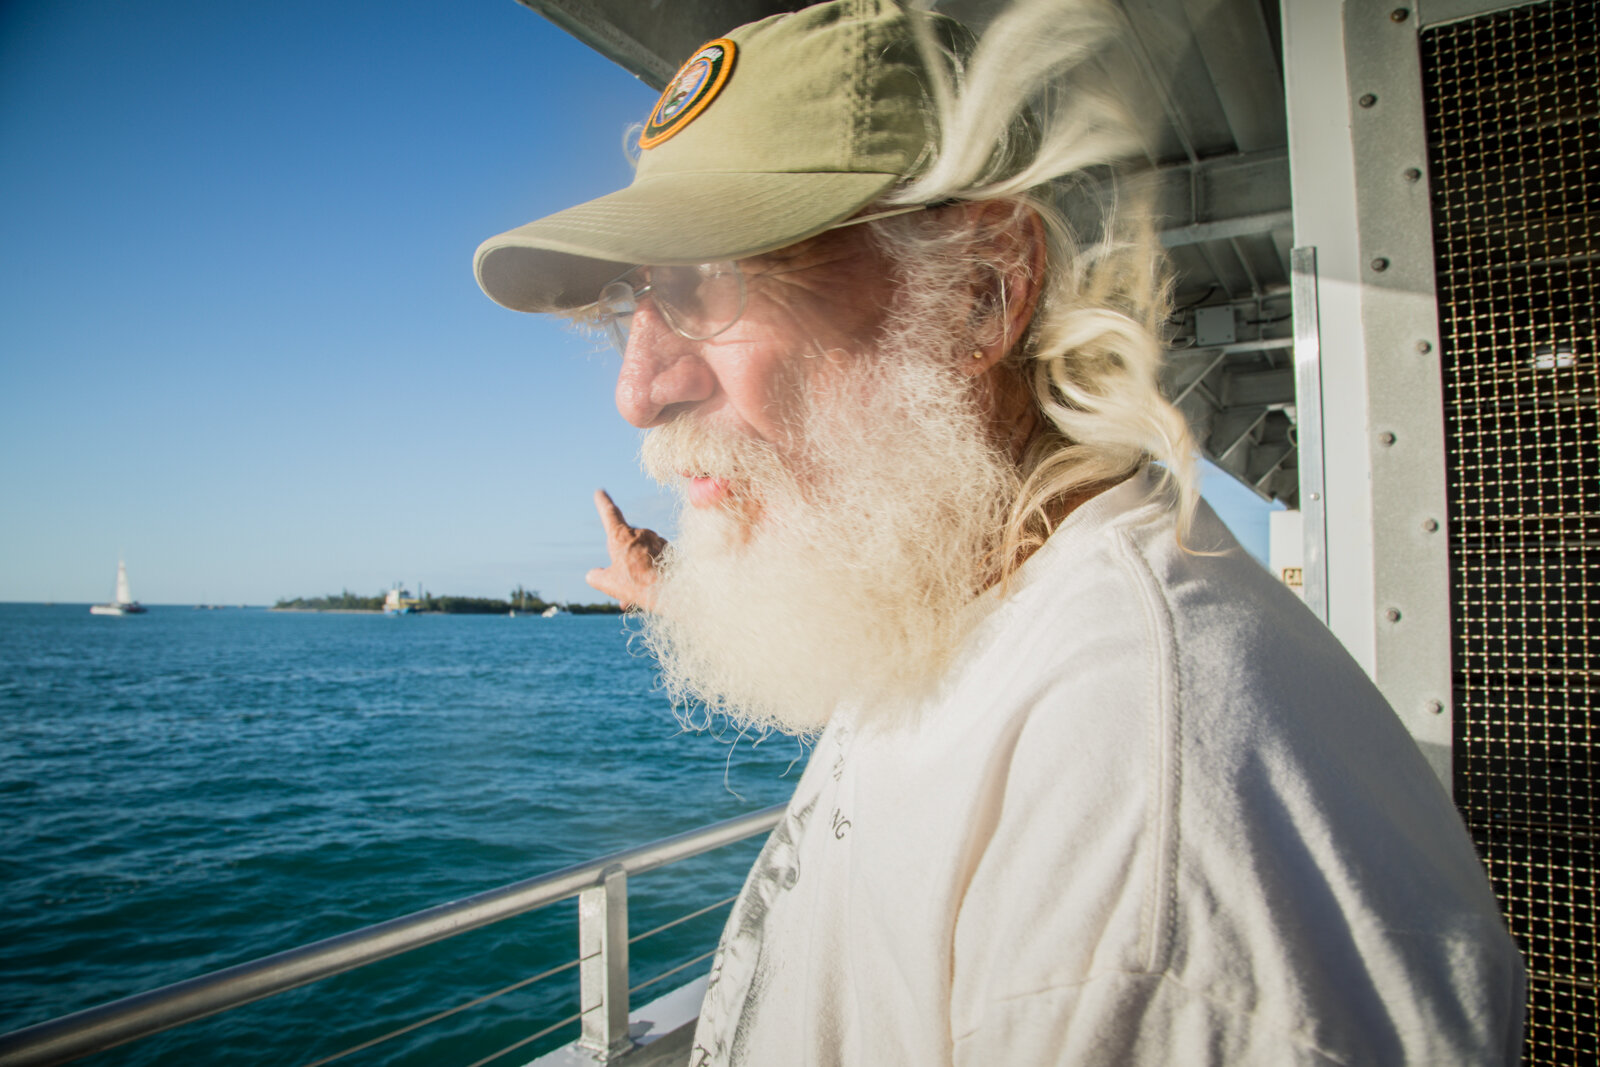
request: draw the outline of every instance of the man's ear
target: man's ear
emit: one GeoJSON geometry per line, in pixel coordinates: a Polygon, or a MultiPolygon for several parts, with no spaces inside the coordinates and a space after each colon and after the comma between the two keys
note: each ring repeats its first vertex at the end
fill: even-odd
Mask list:
{"type": "Polygon", "coordinates": [[[1030,325],[1039,301],[1047,256],[1047,243],[1044,222],[1034,210],[991,201],[972,205],[975,226],[992,230],[989,240],[994,244],[985,260],[999,266],[981,280],[974,307],[974,327],[975,347],[962,369],[974,376],[987,372],[1012,351],[1030,325]]]}

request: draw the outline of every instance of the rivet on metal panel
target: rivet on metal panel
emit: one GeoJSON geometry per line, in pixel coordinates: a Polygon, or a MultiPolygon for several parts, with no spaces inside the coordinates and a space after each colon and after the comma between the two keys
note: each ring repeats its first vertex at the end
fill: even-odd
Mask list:
{"type": "Polygon", "coordinates": [[[1390,261],[1384,257],[1376,257],[1371,261],[1370,266],[1373,271],[1380,272],[1387,270],[1390,265],[1390,261]]]}
{"type": "Polygon", "coordinates": [[[1313,500],[1313,501],[1321,499],[1321,494],[1317,492],[1310,492],[1309,495],[1309,499],[1313,500]]]}
{"type": "Polygon", "coordinates": [[[1436,700],[1429,700],[1426,705],[1427,710],[1434,715],[1442,714],[1444,707],[1442,701],[1436,700]]]}
{"type": "Polygon", "coordinates": [[[1386,620],[1392,623],[1400,621],[1401,613],[1397,608],[1386,608],[1385,615],[1386,620]]]}
{"type": "Polygon", "coordinates": [[[1408,9],[1402,8],[1397,8],[1390,12],[1390,20],[1396,23],[1401,23],[1407,20],[1409,13],[1408,9]]]}
{"type": "Polygon", "coordinates": [[[1403,176],[1406,181],[1412,183],[1420,181],[1422,174],[1421,170],[1415,167],[1407,168],[1403,171],[1403,176]]]}
{"type": "Polygon", "coordinates": [[[1415,348],[1417,353],[1425,355],[1431,352],[1433,347],[1429,341],[1425,340],[1420,340],[1416,342],[1415,348]]]}
{"type": "Polygon", "coordinates": [[[1375,94],[1368,93],[1358,97],[1358,103],[1361,108],[1371,108],[1377,103],[1377,98],[1375,94]]]}
{"type": "Polygon", "coordinates": [[[1395,432],[1389,431],[1384,431],[1378,435],[1379,441],[1386,446],[1393,445],[1397,440],[1395,432]]]}
{"type": "Polygon", "coordinates": [[[1423,521],[1422,526],[1423,530],[1430,533],[1437,532],[1440,526],[1439,522],[1436,519],[1430,518],[1423,521]]]}

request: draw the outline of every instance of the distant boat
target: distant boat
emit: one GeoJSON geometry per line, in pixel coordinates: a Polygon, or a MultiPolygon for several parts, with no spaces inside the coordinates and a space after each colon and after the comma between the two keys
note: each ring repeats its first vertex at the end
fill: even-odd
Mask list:
{"type": "Polygon", "coordinates": [[[565,614],[559,606],[551,605],[542,613],[541,617],[546,618],[552,618],[560,615],[565,614]]]}
{"type": "Polygon", "coordinates": [[[124,561],[119,559],[114,598],[112,603],[92,605],[90,611],[96,615],[127,615],[144,613],[148,610],[132,597],[124,561]]]}
{"type": "Polygon", "coordinates": [[[408,615],[415,614],[420,601],[410,596],[408,591],[397,585],[386,594],[383,609],[384,613],[388,615],[408,615]]]}

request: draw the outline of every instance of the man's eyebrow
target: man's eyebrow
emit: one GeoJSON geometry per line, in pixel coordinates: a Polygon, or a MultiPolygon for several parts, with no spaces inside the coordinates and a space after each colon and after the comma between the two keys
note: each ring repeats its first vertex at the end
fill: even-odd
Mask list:
{"type": "Polygon", "coordinates": [[[825,261],[807,256],[779,256],[771,253],[745,259],[740,261],[740,269],[749,277],[769,277],[799,272],[821,266],[825,261]]]}
{"type": "Polygon", "coordinates": [[[778,249],[746,258],[742,262],[755,265],[761,265],[773,263],[787,264],[804,257],[814,250],[818,238],[812,237],[778,249]]]}
{"type": "MultiPolygon", "coordinates": [[[[849,238],[832,231],[825,231],[781,248],[742,259],[741,264],[759,267],[764,266],[779,266],[791,270],[798,270],[830,261],[829,246],[837,242],[847,241],[849,238]],[[796,263],[809,258],[815,262],[796,263]]],[[[778,273],[769,269],[768,273],[778,273]]]]}

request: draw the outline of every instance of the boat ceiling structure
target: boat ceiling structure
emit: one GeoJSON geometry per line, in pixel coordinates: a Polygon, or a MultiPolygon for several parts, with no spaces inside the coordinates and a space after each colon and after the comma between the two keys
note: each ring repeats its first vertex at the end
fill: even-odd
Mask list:
{"type": "MultiPolygon", "coordinates": [[[[1120,0],[1131,26],[1130,56],[1154,119],[1148,161],[1156,174],[1158,224],[1176,276],[1176,310],[1170,323],[1168,391],[1185,413],[1208,458],[1264,498],[1299,505],[1289,287],[1292,226],[1279,14],[1275,0],[1120,0]]],[[[658,89],[697,46],[751,20],[808,6],[804,0],[679,0],[650,4],[637,0],[519,0],[658,89]]],[[[1003,6],[1003,0],[948,0],[935,6],[980,31],[1003,6]]]]}

